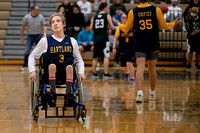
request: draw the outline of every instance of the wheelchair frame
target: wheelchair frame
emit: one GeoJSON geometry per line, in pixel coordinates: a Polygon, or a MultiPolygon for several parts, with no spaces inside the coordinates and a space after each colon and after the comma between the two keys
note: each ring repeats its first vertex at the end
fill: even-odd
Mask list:
{"type": "MultiPolygon", "coordinates": [[[[78,74],[74,67],[74,72],[76,75],[76,79],[73,79],[73,92],[75,103],[72,107],[73,107],[74,115],[72,116],[66,116],[65,114],[66,108],[70,108],[65,106],[61,107],[55,106],[57,107],[50,107],[52,108],[56,108],[56,115],[54,116],[50,116],[47,114],[48,110],[47,99],[46,101],[45,95],[47,91],[47,88],[49,88],[46,84],[42,82],[42,58],[40,58],[39,66],[39,70],[36,71],[36,77],[37,75],[36,81],[32,82],[31,83],[31,87],[30,106],[30,113],[35,121],[37,122],[39,117],[39,107],[42,107],[42,110],[45,110],[45,118],[58,118],[73,117],[77,119],[77,120],[81,117],[83,121],[83,123],[86,119],[86,110],[85,105],[81,102],[83,102],[82,89],[82,84],[80,81],[78,74]],[[61,108],[62,108],[62,115],[59,115],[58,113],[58,109],[61,108]]],[[[65,87],[57,85],[56,85],[56,88],[67,88],[64,86],[65,87]]],[[[57,98],[59,96],[65,96],[65,94],[57,94],[57,98]]]]}

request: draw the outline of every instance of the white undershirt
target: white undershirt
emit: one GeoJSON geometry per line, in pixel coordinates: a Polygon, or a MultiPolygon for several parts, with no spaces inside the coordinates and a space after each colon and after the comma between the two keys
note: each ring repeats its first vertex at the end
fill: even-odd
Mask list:
{"type": "MultiPolygon", "coordinates": [[[[35,68],[36,62],[36,60],[40,58],[43,53],[47,52],[48,46],[47,42],[47,38],[45,37],[43,37],[36,46],[30,55],[28,60],[29,72],[37,71],[36,70],[36,66],[35,68]]],[[[70,37],[73,48],[74,63],[75,61],[77,68],[78,66],[78,73],[80,74],[84,74],[84,63],[80,54],[79,49],[77,42],[74,38],[70,37]]],[[[52,37],[59,42],[60,42],[65,38],[56,38],[53,34],[52,37]]]]}

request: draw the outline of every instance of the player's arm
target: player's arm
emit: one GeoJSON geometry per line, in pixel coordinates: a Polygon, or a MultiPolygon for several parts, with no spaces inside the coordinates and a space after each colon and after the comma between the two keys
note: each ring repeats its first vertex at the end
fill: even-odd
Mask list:
{"type": "Polygon", "coordinates": [[[134,17],[133,10],[130,10],[128,16],[128,20],[127,18],[126,24],[121,24],[120,22],[113,18],[113,21],[120,27],[118,28],[124,32],[128,32],[133,26],[134,21],[134,17]]]}
{"type": "Polygon", "coordinates": [[[24,16],[21,27],[20,28],[20,34],[21,38],[20,39],[21,43],[24,43],[24,28],[27,24],[27,18],[28,17],[24,16]]]}
{"type": "Polygon", "coordinates": [[[93,25],[94,21],[93,23],[94,17],[91,19],[90,30],[93,30],[93,25]]]}
{"type": "Polygon", "coordinates": [[[162,28],[166,30],[170,30],[174,28],[174,26],[180,24],[181,21],[177,20],[179,19],[178,17],[175,21],[174,19],[174,22],[166,23],[163,16],[163,13],[162,13],[160,8],[156,7],[156,13],[158,22],[161,27],[162,28]]]}
{"type": "Polygon", "coordinates": [[[113,53],[116,54],[117,52],[116,47],[118,39],[119,39],[120,33],[119,27],[118,26],[115,32],[115,37],[113,43],[113,53]]]}
{"type": "Polygon", "coordinates": [[[21,38],[20,39],[21,43],[24,43],[24,25],[21,25],[20,30],[20,34],[21,38]]]}
{"type": "Polygon", "coordinates": [[[47,38],[45,37],[41,39],[34,49],[30,55],[28,60],[28,64],[30,75],[30,79],[33,81],[37,80],[36,79],[36,69],[35,64],[36,66],[36,60],[40,58],[43,53],[47,51],[47,38]]]}
{"type": "Polygon", "coordinates": [[[111,29],[114,30],[117,28],[113,25],[111,16],[108,14],[107,16],[107,20],[111,29]]]}
{"type": "Polygon", "coordinates": [[[72,43],[73,47],[73,51],[74,61],[75,62],[77,67],[78,67],[78,70],[80,81],[84,81],[86,78],[84,74],[85,66],[84,68],[84,63],[79,50],[77,42],[74,38],[71,38],[72,43]]]}
{"type": "Polygon", "coordinates": [[[192,36],[196,36],[195,35],[200,33],[200,30],[198,30],[196,31],[192,32],[188,35],[192,36]]]}

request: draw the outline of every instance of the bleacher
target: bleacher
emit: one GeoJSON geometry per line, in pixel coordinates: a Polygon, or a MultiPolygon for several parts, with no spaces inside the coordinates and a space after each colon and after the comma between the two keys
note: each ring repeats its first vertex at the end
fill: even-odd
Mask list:
{"type": "Polygon", "coordinates": [[[6,36],[6,32],[8,25],[8,21],[11,8],[11,0],[1,0],[0,3],[0,58],[2,58],[2,49],[4,48],[4,44],[6,36]]]}
{"type": "MultiPolygon", "coordinates": [[[[0,3],[0,55],[0,59],[23,59],[24,51],[24,45],[20,43],[20,26],[24,15],[28,13],[28,4],[27,0],[1,0],[0,3]]],[[[186,33],[182,32],[164,32],[160,31],[160,35],[161,49],[159,61],[168,61],[172,62],[172,61],[184,63],[185,59],[184,53],[186,49],[186,33]]],[[[48,20],[49,16],[55,12],[57,8],[63,1],[64,0],[36,0],[36,6],[37,4],[40,8],[40,12],[45,18],[47,23],[48,29],[48,34],[52,33],[48,25],[48,20]]],[[[86,64],[91,64],[92,54],[91,52],[86,52],[83,56],[84,61],[85,60],[86,64]]],[[[135,7],[139,4],[138,0],[133,4],[125,3],[126,9],[129,10],[135,7]]],[[[92,12],[89,16],[90,18],[96,14],[94,8],[94,3],[92,3],[92,12]]],[[[188,4],[179,4],[179,5],[183,10],[184,11],[188,4]]],[[[111,56],[111,64],[114,59],[114,55],[112,53],[111,56]]],[[[160,6],[159,1],[155,1],[156,5],[156,6],[160,6]]],[[[70,0],[71,3],[77,2],[77,0],[70,0]]],[[[25,38],[26,36],[26,31],[25,33],[25,38]]],[[[110,5],[112,4],[111,2],[110,5]]],[[[169,3],[168,6],[170,5],[169,3]]]]}

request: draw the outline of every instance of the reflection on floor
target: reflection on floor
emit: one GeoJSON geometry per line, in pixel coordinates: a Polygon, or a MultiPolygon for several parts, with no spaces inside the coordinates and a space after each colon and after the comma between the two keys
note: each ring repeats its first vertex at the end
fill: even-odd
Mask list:
{"type": "Polygon", "coordinates": [[[81,120],[77,121],[72,118],[56,119],[44,119],[44,111],[40,111],[40,115],[38,123],[33,121],[29,110],[30,83],[26,72],[22,73],[18,71],[18,67],[14,67],[10,69],[4,66],[5,70],[0,68],[0,132],[5,133],[82,133],[157,133],[200,133],[200,90],[199,73],[193,73],[189,74],[181,71],[158,71],[157,94],[155,101],[148,101],[148,95],[149,85],[147,72],[146,74],[145,72],[144,93],[145,100],[143,104],[136,104],[135,101],[136,91],[135,87],[122,80],[122,72],[118,69],[113,69],[110,73],[116,78],[113,80],[108,80],[98,79],[94,80],[90,79],[90,68],[86,69],[87,79],[83,85],[83,90],[84,102],[87,108],[87,118],[84,124],[81,120]]]}

